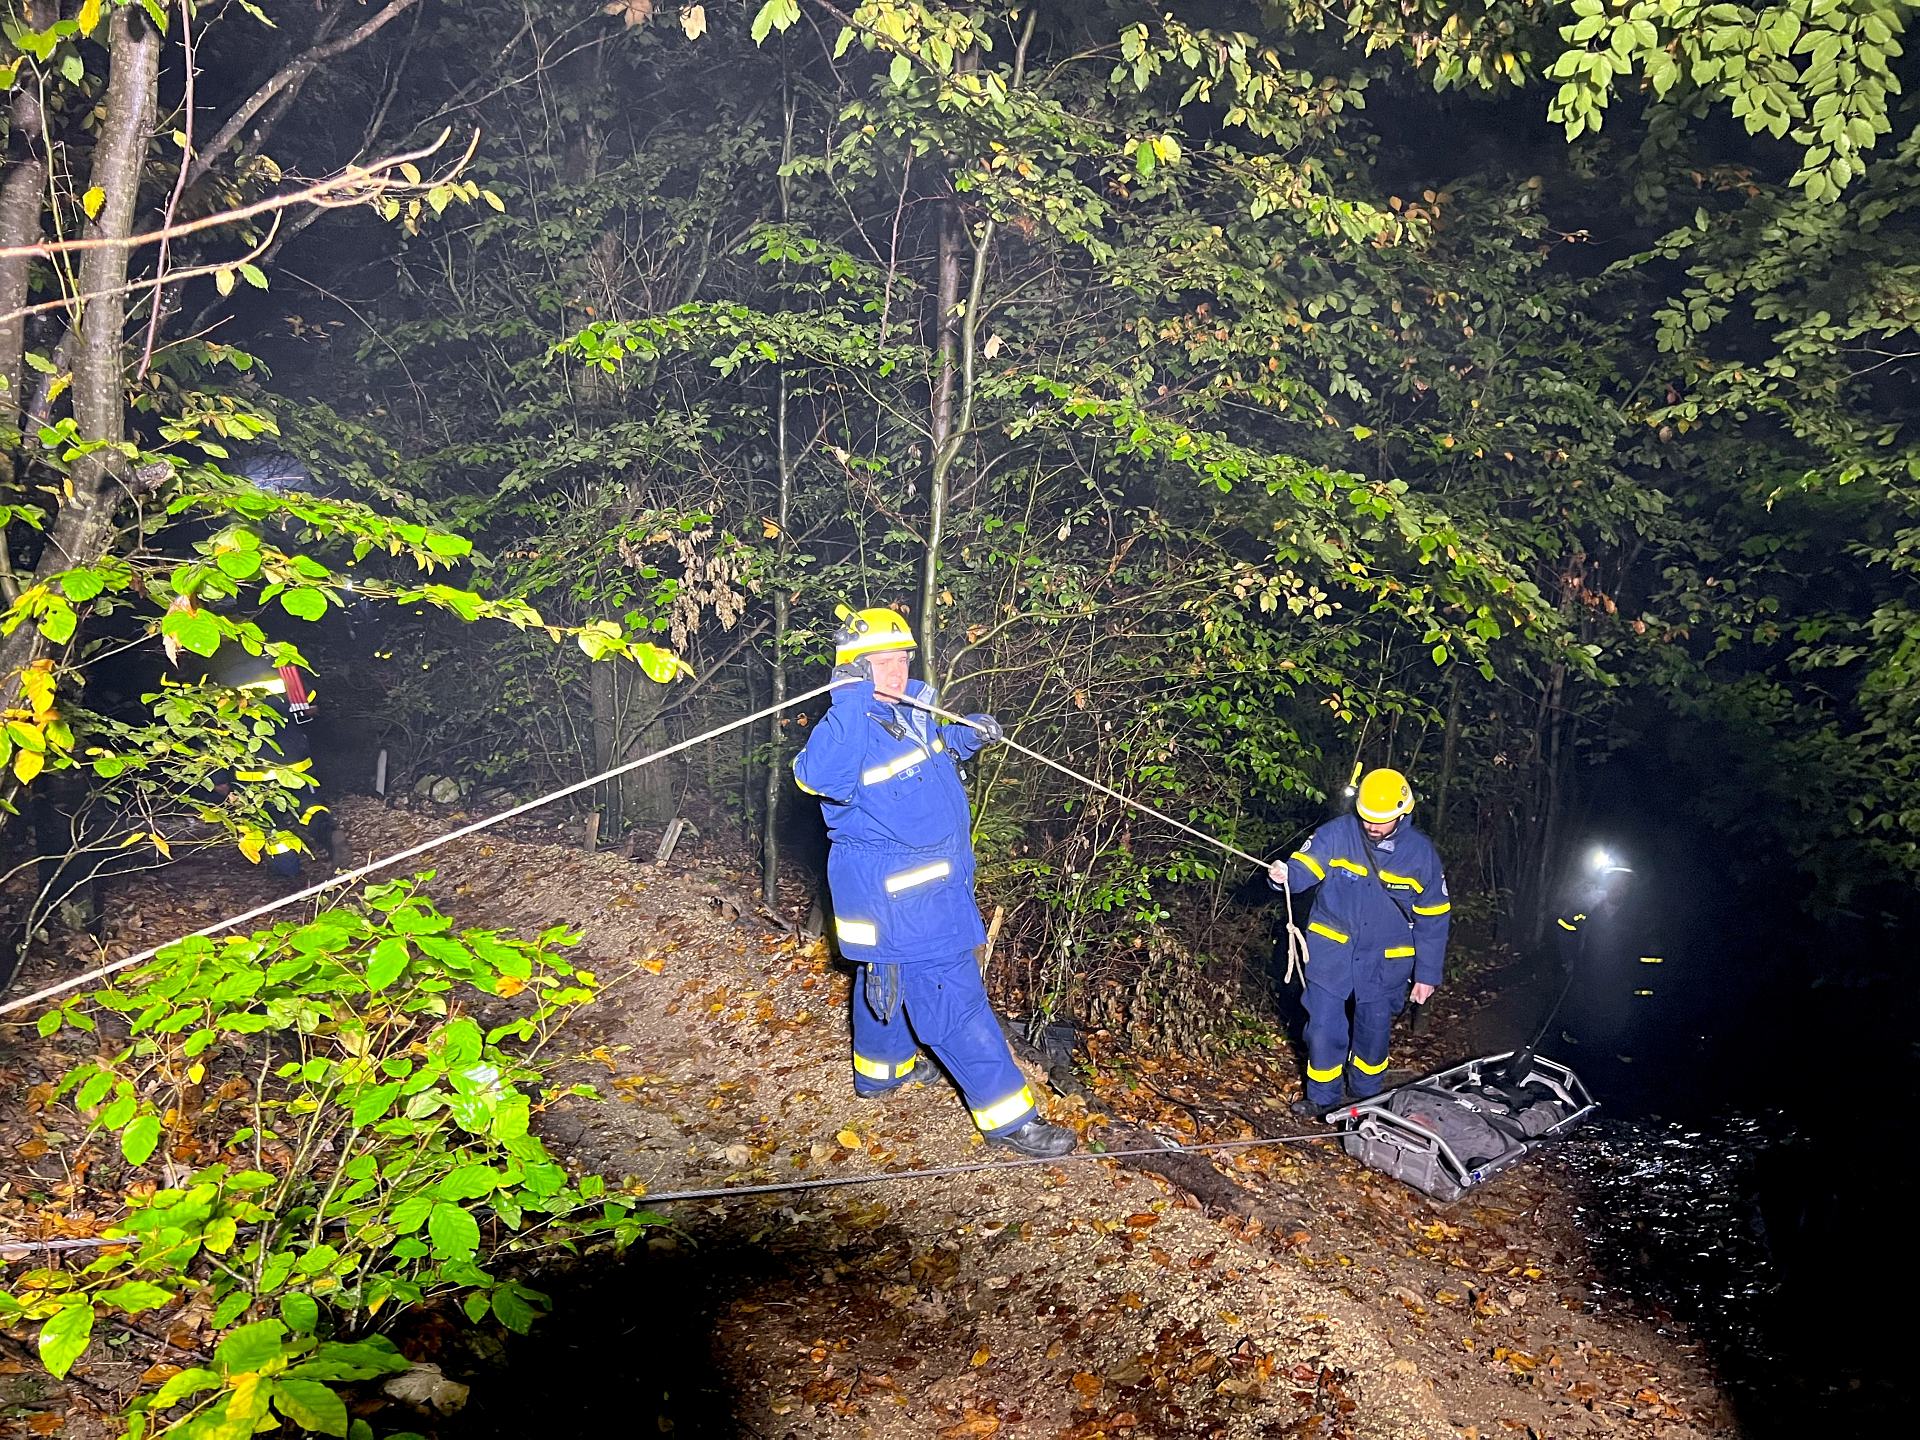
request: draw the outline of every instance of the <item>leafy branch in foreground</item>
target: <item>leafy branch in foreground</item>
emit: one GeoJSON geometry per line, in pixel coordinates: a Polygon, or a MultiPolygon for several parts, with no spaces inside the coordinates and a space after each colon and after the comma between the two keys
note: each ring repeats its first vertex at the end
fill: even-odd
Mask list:
{"type": "Polygon", "coordinates": [[[430,874],[368,888],[359,902],[244,937],[184,940],[115,986],[78,998],[40,1017],[43,1038],[65,1028],[117,1038],[117,1048],[69,1071],[52,1092],[89,1119],[94,1135],[113,1135],[128,1167],[163,1169],[162,1189],[129,1178],[126,1214],[105,1233],[124,1242],[75,1272],[52,1266],[27,1273],[0,1301],[0,1326],[39,1323],[38,1353],[51,1374],[64,1377],[86,1353],[102,1315],[194,1311],[220,1333],[211,1365],[181,1371],[132,1401],[127,1436],[241,1440],[281,1418],[330,1436],[372,1436],[364,1421],[349,1422],[339,1387],[408,1368],[397,1346],[371,1327],[408,1307],[454,1299],[468,1317],[524,1333],[547,1305],[546,1296],[507,1272],[546,1250],[628,1244],[659,1218],[608,1192],[601,1176],[571,1177],[528,1127],[535,1106],[563,1092],[597,1099],[589,1086],[548,1087],[539,1054],[571,1010],[595,998],[597,979],[563,957],[574,937],[557,928],[526,942],[477,928],[457,932],[418,888],[430,874]]]}

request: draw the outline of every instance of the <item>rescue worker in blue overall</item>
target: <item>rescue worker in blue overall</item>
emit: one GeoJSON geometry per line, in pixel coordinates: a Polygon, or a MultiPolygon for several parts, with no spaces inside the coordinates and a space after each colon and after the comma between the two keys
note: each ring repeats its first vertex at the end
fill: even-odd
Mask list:
{"type": "Polygon", "coordinates": [[[1392,1020],[1409,1001],[1423,1005],[1442,982],[1451,906],[1441,862],[1431,841],[1407,820],[1415,801],[1406,776],[1392,769],[1375,769],[1360,780],[1354,812],[1322,824],[1291,858],[1272,862],[1269,884],[1298,894],[1319,888],[1307,934],[1305,985],[1306,1096],[1291,1108],[1304,1119],[1323,1116],[1347,1099],[1366,1099],[1383,1090],[1392,1020]]]}
{"type": "Polygon", "coordinates": [[[842,606],[835,641],[835,688],[829,708],[793,762],[799,788],[820,798],[830,840],[828,871],[836,935],[843,957],[856,964],[858,977],[851,1003],[853,1086],[863,1098],[888,1094],[933,1076],[916,1051],[923,1044],[954,1079],[984,1137],[1028,1155],[1053,1158],[1074,1149],[1074,1134],[1040,1120],[1034,1096],[1013,1058],[984,988],[976,952],[986,939],[975,896],[969,801],[956,766],[1003,735],[991,715],[968,715],[966,724],[939,724],[926,708],[937,703],[933,687],[907,677],[915,638],[901,616],[883,607],[853,612],[842,606]]]}

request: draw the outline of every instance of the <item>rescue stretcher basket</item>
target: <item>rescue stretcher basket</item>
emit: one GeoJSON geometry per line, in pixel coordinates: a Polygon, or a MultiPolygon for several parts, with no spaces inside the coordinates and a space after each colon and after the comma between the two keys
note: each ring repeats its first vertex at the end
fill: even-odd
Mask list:
{"type": "Polygon", "coordinates": [[[1549,1140],[1565,1133],[1598,1107],[1585,1086],[1569,1067],[1539,1055],[1525,1059],[1522,1073],[1509,1079],[1504,1069],[1516,1052],[1507,1052],[1472,1059],[1327,1114],[1326,1122],[1343,1128],[1343,1145],[1348,1155],[1437,1199],[1451,1202],[1549,1140]]]}

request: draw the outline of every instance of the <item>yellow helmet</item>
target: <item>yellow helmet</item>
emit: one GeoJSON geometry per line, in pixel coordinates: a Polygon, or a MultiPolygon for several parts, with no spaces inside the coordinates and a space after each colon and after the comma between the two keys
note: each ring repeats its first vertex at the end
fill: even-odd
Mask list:
{"type": "Polygon", "coordinates": [[[834,665],[846,664],[862,656],[889,651],[914,650],[917,642],[906,620],[895,611],[885,608],[868,608],[856,612],[841,604],[834,612],[842,624],[835,634],[834,665]]]}
{"type": "Polygon", "coordinates": [[[1355,808],[1361,819],[1373,823],[1384,824],[1409,814],[1414,807],[1414,796],[1407,778],[1397,770],[1381,768],[1368,772],[1360,781],[1355,808]]]}

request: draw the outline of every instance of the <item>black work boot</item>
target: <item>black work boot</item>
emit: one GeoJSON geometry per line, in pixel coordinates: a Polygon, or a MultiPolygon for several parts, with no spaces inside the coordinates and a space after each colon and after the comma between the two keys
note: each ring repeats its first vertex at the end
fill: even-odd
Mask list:
{"type": "Polygon", "coordinates": [[[1072,1130],[1045,1122],[1036,1115],[1017,1128],[988,1138],[990,1143],[1006,1146],[1028,1156],[1045,1159],[1061,1157],[1073,1151],[1077,1145],[1077,1138],[1072,1130]]]}
{"type": "Polygon", "coordinates": [[[1316,1120],[1323,1119],[1329,1114],[1341,1108],[1344,1102],[1338,1102],[1322,1105],[1303,1097],[1293,1102],[1289,1107],[1291,1115],[1304,1120],[1316,1120]]]}

